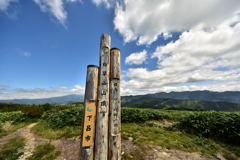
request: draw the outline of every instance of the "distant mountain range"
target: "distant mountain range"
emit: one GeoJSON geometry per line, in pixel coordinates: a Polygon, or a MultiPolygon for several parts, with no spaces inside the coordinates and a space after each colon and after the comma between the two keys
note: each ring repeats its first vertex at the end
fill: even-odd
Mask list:
{"type": "Polygon", "coordinates": [[[74,102],[83,102],[84,100],[84,96],[82,95],[81,95],[74,94],[65,96],[57,97],[48,98],[38,99],[21,99],[5,100],[0,100],[0,102],[4,102],[3,103],[7,102],[11,102],[21,104],[43,104],[48,103],[56,105],[63,105],[70,104],[74,102]]]}
{"type": "Polygon", "coordinates": [[[121,99],[121,105],[125,107],[140,108],[152,108],[157,109],[178,110],[182,110],[180,109],[189,110],[203,110],[208,111],[212,110],[219,111],[240,111],[240,92],[235,91],[229,92],[220,92],[200,91],[189,91],[185,92],[172,92],[168,93],[162,92],[154,94],[141,95],[135,96],[122,96],[121,99]]]}
{"type": "Polygon", "coordinates": [[[153,94],[142,95],[134,96],[122,96],[122,104],[125,104],[132,103],[133,100],[140,99],[138,100],[157,98],[163,98],[180,99],[184,100],[185,99],[196,100],[200,100],[216,102],[225,102],[236,103],[240,103],[240,93],[239,91],[235,91],[217,92],[213,92],[205,90],[203,91],[193,91],[175,92],[171,92],[167,93],[165,92],[161,92],[153,94]]]}
{"type": "MultiPolygon", "coordinates": [[[[157,99],[166,99],[187,100],[200,100],[214,102],[223,102],[236,103],[240,103],[240,92],[238,91],[215,92],[208,91],[186,91],[182,92],[172,92],[168,93],[164,92],[159,92],[159,93],[143,95],[131,96],[122,96],[121,98],[122,102],[122,106],[128,106],[131,104],[146,101],[144,100],[157,99]]],[[[82,95],[73,94],[71,95],[64,96],[60,97],[56,97],[39,99],[22,99],[4,100],[0,100],[0,102],[10,102],[22,104],[41,104],[48,103],[52,104],[61,105],[69,104],[75,102],[83,102],[84,100],[84,96],[82,95]]],[[[151,103],[151,105],[155,105],[152,102],[151,103]]]]}

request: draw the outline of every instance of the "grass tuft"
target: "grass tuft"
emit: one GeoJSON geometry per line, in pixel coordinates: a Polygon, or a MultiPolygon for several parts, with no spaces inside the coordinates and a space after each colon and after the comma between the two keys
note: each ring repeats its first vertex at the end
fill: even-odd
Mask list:
{"type": "Polygon", "coordinates": [[[19,149],[23,148],[25,145],[25,138],[19,136],[14,138],[13,138],[7,141],[8,142],[4,144],[2,150],[0,152],[0,160],[17,160],[23,153],[24,152],[19,152],[19,149]]]}
{"type": "Polygon", "coordinates": [[[29,122],[21,122],[23,123],[14,124],[16,125],[11,125],[11,127],[5,130],[1,130],[0,134],[0,138],[5,136],[18,130],[19,129],[24,127],[30,124],[29,122]]]}
{"type": "Polygon", "coordinates": [[[33,155],[28,158],[28,160],[53,160],[62,153],[61,152],[61,151],[55,149],[57,148],[53,145],[48,143],[47,144],[43,144],[36,146],[36,147],[33,152],[33,155]]]}
{"type": "MultiPolygon", "coordinates": [[[[134,123],[122,123],[122,133],[121,135],[123,140],[126,140],[130,138],[128,137],[133,137],[133,142],[139,146],[146,145],[155,145],[163,147],[168,149],[172,149],[181,150],[187,152],[199,152],[205,157],[211,158],[216,157],[218,153],[223,153],[223,155],[226,159],[231,160],[235,160],[240,154],[240,146],[235,146],[231,145],[231,146],[223,143],[211,140],[206,138],[198,137],[194,135],[184,133],[177,131],[172,131],[166,130],[161,127],[155,127],[157,126],[150,124],[152,123],[146,125],[142,125],[134,123]]],[[[126,155],[124,156],[128,156],[130,155],[126,155]]]]}
{"type": "Polygon", "coordinates": [[[68,138],[75,137],[79,137],[79,136],[81,132],[81,126],[69,126],[59,129],[52,129],[52,128],[48,126],[42,121],[40,122],[34,126],[31,130],[35,134],[44,138],[51,139],[51,140],[54,139],[68,138]]]}

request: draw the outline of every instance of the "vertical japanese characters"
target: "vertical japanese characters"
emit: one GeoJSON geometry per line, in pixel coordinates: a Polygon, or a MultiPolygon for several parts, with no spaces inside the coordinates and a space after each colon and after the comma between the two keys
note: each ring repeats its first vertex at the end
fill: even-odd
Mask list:
{"type": "Polygon", "coordinates": [[[102,34],[100,40],[100,65],[99,63],[100,68],[98,92],[98,105],[97,114],[96,119],[97,117],[96,124],[96,129],[95,148],[95,160],[107,160],[108,158],[108,124],[109,116],[108,118],[109,112],[109,80],[110,60],[110,36],[106,34],[102,34]]]}
{"type": "Polygon", "coordinates": [[[85,98],[85,102],[83,119],[82,130],[82,138],[80,158],[82,160],[121,160],[121,137],[120,133],[121,127],[121,111],[120,88],[120,50],[117,48],[112,48],[110,51],[110,36],[106,34],[102,34],[100,38],[100,60],[99,67],[91,65],[88,66],[88,70],[86,83],[85,98]]]}
{"type": "Polygon", "coordinates": [[[109,116],[109,160],[120,160],[121,158],[121,137],[120,133],[121,125],[121,112],[120,87],[120,50],[117,48],[112,48],[110,52],[111,59],[110,72],[110,97],[109,116]]]}

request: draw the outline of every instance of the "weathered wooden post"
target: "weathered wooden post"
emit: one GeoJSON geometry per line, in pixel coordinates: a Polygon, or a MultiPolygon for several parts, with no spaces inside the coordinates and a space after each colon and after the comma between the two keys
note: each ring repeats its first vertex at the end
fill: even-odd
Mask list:
{"type": "Polygon", "coordinates": [[[80,160],[93,160],[94,152],[94,145],[95,125],[95,118],[97,106],[98,83],[98,81],[99,70],[98,66],[90,65],[88,65],[87,70],[87,74],[85,92],[84,108],[82,126],[82,136],[81,143],[80,156],[80,160]]]}
{"type": "Polygon", "coordinates": [[[111,61],[110,66],[110,96],[109,121],[109,155],[108,159],[111,160],[120,160],[121,158],[121,137],[120,133],[121,127],[121,111],[120,86],[120,50],[117,48],[112,48],[110,52],[111,61]]]}
{"type": "Polygon", "coordinates": [[[109,76],[110,56],[110,36],[106,34],[102,34],[101,36],[100,43],[100,70],[99,75],[98,102],[98,106],[96,120],[96,126],[95,147],[95,160],[107,160],[108,158],[108,122],[109,116],[108,118],[109,112],[109,76]]]}

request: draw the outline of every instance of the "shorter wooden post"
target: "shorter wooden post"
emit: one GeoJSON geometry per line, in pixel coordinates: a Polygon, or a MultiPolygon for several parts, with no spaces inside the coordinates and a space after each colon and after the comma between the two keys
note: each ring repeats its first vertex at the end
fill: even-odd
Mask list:
{"type": "Polygon", "coordinates": [[[86,86],[85,91],[84,107],[82,123],[82,136],[81,141],[80,156],[80,160],[93,160],[94,154],[94,148],[95,128],[95,124],[97,104],[98,84],[98,75],[99,71],[98,66],[92,65],[88,65],[87,70],[86,86]]]}
{"type": "Polygon", "coordinates": [[[120,89],[120,50],[117,48],[112,48],[110,52],[111,59],[110,72],[110,96],[109,121],[109,154],[108,159],[111,160],[120,160],[121,158],[121,137],[120,133],[121,127],[121,108],[120,89]]]}

